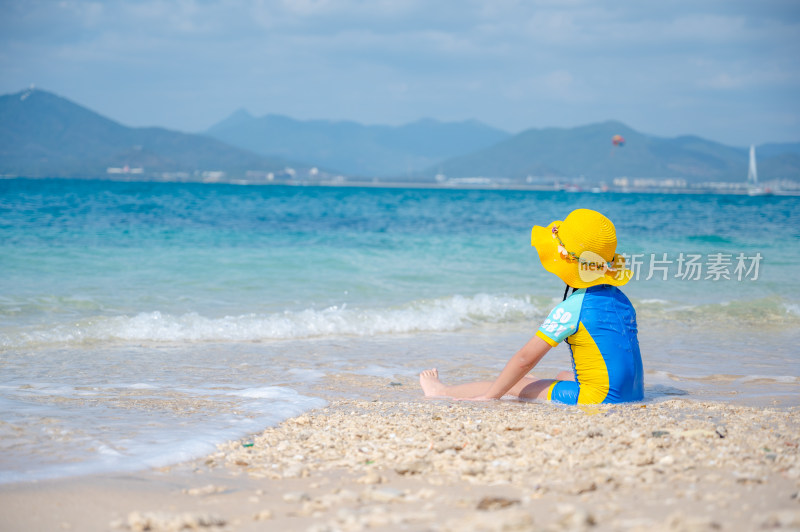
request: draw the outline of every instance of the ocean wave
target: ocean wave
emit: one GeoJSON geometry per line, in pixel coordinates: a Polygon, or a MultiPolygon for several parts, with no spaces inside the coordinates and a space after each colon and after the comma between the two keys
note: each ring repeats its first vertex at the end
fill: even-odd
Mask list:
{"type": "Polygon", "coordinates": [[[753,327],[776,326],[780,327],[800,325],[800,305],[789,302],[778,296],[746,300],[736,300],[714,303],[696,304],[676,303],[658,299],[644,299],[633,302],[640,320],[664,320],[681,322],[686,321],[720,326],[753,327]]]}
{"type": "MultiPolygon", "coordinates": [[[[529,323],[544,319],[546,313],[557,301],[552,298],[526,295],[504,295],[479,294],[472,296],[453,296],[415,301],[396,307],[361,308],[344,305],[325,308],[257,314],[253,313],[232,316],[210,317],[197,312],[174,314],[157,311],[141,312],[135,315],[99,316],[73,321],[0,328],[0,349],[41,346],[58,344],[67,345],[116,342],[210,342],[287,340],[342,336],[362,337],[380,335],[459,331],[483,325],[529,323]]],[[[655,323],[700,323],[712,330],[722,330],[733,326],[738,328],[791,327],[800,326],[800,312],[797,305],[778,296],[751,300],[694,305],[653,298],[633,300],[642,327],[655,323]]]]}
{"type": "Polygon", "coordinates": [[[510,323],[544,317],[539,305],[530,297],[479,294],[471,297],[455,296],[414,302],[400,307],[371,309],[336,306],[321,310],[309,309],[260,315],[252,314],[214,318],[206,317],[194,312],[181,315],[172,315],[157,311],[140,313],[132,316],[99,317],[81,322],[14,331],[0,335],[0,346],[11,347],[61,343],[71,344],[116,341],[198,342],[280,340],[335,336],[366,336],[423,332],[450,332],[485,323],[510,323]]]}

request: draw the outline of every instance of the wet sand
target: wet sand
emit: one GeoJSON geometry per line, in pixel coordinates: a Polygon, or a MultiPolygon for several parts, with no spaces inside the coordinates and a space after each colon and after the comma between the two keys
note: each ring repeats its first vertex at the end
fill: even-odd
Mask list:
{"type": "Polygon", "coordinates": [[[800,407],[773,409],[679,399],[647,404],[572,407],[512,401],[476,403],[424,399],[411,393],[412,383],[403,383],[402,391],[386,382],[372,400],[335,399],[328,407],[304,414],[243,440],[226,443],[210,456],[164,469],[130,474],[106,475],[0,486],[0,530],[31,530],[242,530],[322,531],[391,530],[473,531],[530,530],[727,530],[800,529],[800,407]]]}

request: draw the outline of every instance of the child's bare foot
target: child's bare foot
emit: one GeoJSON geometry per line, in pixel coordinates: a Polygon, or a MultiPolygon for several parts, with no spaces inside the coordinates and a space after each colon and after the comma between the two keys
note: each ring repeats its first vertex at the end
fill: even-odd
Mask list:
{"type": "Polygon", "coordinates": [[[434,369],[426,370],[420,373],[420,384],[426,397],[436,397],[443,396],[446,386],[439,379],[438,371],[435,367],[434,369]]]}

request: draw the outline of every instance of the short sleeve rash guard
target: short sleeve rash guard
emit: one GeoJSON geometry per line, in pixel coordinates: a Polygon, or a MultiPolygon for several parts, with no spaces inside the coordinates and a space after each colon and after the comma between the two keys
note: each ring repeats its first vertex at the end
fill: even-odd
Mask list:
{"type": "Polygon", "coordinates": [[[555,385],[552,399],[564,402],[591,403],[615,403],[641,400],[643,396],[643,370],[637,335],[636,313],[627,297],[617,288],[609,285],[599,285],[585,289],[578,290],[565,300],[554,307],[535,334],[553,347],[566,340],[571,352],[575,383],[567,381],[555,385]],[[576,393],[558,395],[559,385],[577,387],[576,393]]]}

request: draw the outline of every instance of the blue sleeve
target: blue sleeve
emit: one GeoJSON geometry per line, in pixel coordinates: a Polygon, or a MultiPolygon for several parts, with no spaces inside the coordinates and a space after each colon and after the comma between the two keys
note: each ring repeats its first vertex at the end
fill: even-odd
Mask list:
{"type": "Polygon", "coordinates": [[[583,292],[576,293],[557,305],[553,309],[537,331],[537,336],[549,338],[551,345],[556,345],[577,331],[584,294],[583,292]]]}

